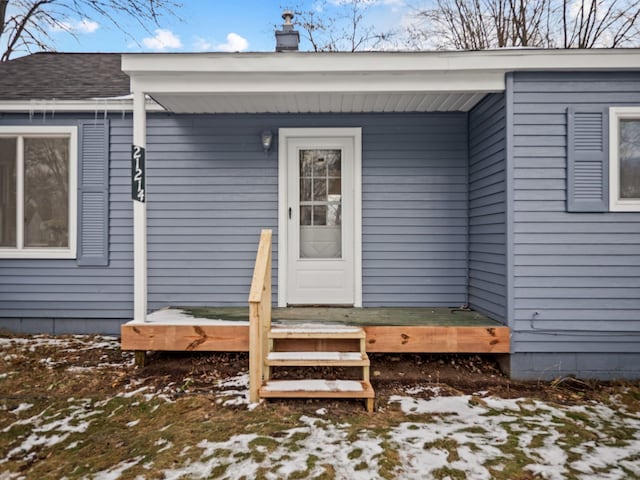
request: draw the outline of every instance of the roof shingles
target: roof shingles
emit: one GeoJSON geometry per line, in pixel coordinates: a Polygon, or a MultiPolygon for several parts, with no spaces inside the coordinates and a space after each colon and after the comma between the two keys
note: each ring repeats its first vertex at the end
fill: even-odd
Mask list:
{"type": "Polygon", "coordinates": [[[57,53],[43,52],[22,57],[0,64],[0,100],[77,100],[123,96],[130,94],[130,78],[121,71],[121,54],[113,53],[57,53]]]}

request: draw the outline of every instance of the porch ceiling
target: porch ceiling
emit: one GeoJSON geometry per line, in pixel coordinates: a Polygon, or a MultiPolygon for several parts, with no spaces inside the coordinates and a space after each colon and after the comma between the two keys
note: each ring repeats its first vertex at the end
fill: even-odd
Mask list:
{"type": "Polygon", "coordinates": [[[377,92],[355,93],[326,93],[308,92],[310,93],[238,94],[200,94],[196,95],[157,93],[151,95],[154,100],[170,111],[177,113],[318,113],[379,112],[432,112],[469,111],[483,98],[485,92],[393,93],[377,92]]]}

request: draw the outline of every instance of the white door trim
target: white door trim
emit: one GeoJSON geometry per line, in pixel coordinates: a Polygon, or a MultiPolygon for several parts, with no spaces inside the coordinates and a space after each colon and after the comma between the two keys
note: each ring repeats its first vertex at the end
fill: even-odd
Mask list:
{"type": "Polygon", "coordinates": [[[280,128],[278,134],[278,206],[278,307],[286,307],[287,303],[287,252],[289,247],[288,242],[288,210],[289,206],[288,191],[288,182],[287,145],[289,139],[299,137],[347,137],[353,140],[354,152],[353,158],[354,166],[354,294],[354,307],[362,307],[362,130],[359,126],[349,128],[280,128]]]}

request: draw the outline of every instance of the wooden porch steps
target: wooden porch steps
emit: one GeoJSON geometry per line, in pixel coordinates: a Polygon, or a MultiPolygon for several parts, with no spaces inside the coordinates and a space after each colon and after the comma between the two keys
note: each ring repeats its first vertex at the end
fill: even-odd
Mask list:
{"type": "Polygon", "coordinates": [[[305,351],[299,352],[270,352],[267,357],[265,364],[270,367],[277,366],[339,366],[362,367],[370,365],[368,356],[359,352],[313,352],[305,351]]]}
{"type": "Polygon", "coordinates": [[[370,382],[350,380],[304,379],[306,380],[275,380],[267,381],[260,389],[260,396],[264,398],[337,398],[374,399],[375,393],[370,382]]]}
{"type": "Polygon", "coordinates": [[[362,339],[366,338],[366,334],[362,328],[358,327],[335,325],[320,325],[303,324],[295,326],[279,326],[273,325],[267,337],[271,339],[362,339]]]}
{"type": "Polygon", "coordinates": [[[367,411],[373,411],[375,394],[369,378],[370,361],[366,352],[366,334],[361,327],[309,324],[290,326],[272,326],[267,335],[268,341],[268,350],[264,360],[264,381],[259,390],[259,397],[264,398],[342,398],[365,399],[367,411]],[[271,380],[271,368],[286,366],[358,367],[362,369],[362,380],[338,380],[316,379],[292,380],[271,380]],[[302,339],[327,340],[357,340],[360,348],[358,352],[344,351],[273,351],[274,344],[273,340],[278,340],[280,345],[287,341],[295,341],[302,339]]]}

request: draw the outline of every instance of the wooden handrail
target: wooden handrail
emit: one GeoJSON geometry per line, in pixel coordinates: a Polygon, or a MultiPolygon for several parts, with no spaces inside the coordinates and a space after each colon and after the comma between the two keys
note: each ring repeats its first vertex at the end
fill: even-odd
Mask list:
{"type": "Polygon", "coordinates": [[[265,356],[268,349],[268,334],[271,322],[271,296],[272,288],[271,281],[272,247],[272,231],[266,229],[261,231],[249,296],[249,318],[250,322],[249,335],[249,373],[250,379],[249,392],[250,402],[255,403],[259,401],[259,390],[264,380],[268,380],[269,372],[265,365],[265,356]]]}

